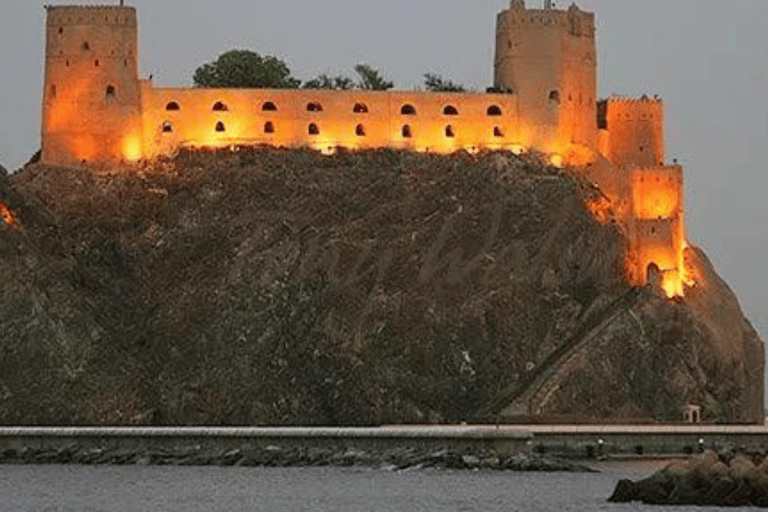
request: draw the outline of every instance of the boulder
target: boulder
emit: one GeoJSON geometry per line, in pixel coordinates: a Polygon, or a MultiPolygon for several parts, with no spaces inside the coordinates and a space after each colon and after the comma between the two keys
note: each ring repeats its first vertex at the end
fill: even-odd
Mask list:
{"type": "Polygon", "coordinates": [[[749,506],[768,508],[768,475],[763,470],[768,457],[758,467],[746,454],[736,454],[731,456],[728,466],[713,452],[707,452],[686,462],[675,462],[645,479],[635,482],[624,479],[618,482],[608,502],[623,503],[639,501],[645,504],[670,505],[749,506]]]}

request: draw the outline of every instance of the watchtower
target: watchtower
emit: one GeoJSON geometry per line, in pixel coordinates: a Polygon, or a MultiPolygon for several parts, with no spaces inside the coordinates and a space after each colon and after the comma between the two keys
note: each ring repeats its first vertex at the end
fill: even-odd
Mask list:
{"type": "Polygon", "coordinates": [[[545,2],[544,9],[527,9],[523,0],[512,0],[509,9],[499,13],[497,20],[494,84],[496,88],[512,91],[518,95],[522,123],[531,131],[531,142],[537,145],[564,148],[573,143],[593,148],[597,146],[597,65],[594,14],[582,11],[574,4],[566,11],[553,8],[550,2],[545,2]]]}
{"type": "Polygon", "coordinates": [[[134,8],[119,6],[48,6],[42,132],[42,162],[47,163],[78,165],[90,161],[138,160],[142,155],[141,105],[137,63],[137,16],[134,8]]]}

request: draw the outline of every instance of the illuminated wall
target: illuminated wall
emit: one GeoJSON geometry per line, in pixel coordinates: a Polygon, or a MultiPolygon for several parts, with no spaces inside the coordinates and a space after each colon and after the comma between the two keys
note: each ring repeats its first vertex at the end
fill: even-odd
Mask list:
{"type": "Polygon", "coordinates": [[[128,7],[103,6],[97,7],[65,6],[48,6],[47,13],[46,54],[42,130],[42,162],[52,164],[76,164],[118,160],[131,160],[141,158],[141,107],[136,55],[137,43],[137,22],[135,9],[128,7]]]}
{"type": "Polygon", "coordinates": [[[599,103],[599,122],[601,130],[600,151],[614,164],[620,166],[630,165],[655,166],[664,165],[663,112],[663,102],[659,99],[651,99],[646,97],[639,99],[619,98],[613,97],[599,103]]]}
{"type": "Polygon", "coordinates": [[[686,245],[683,221],[683,169],[679,166],[665,166],[663,167],[637,167],[632,169],[629,175],[632,211],[623,222],[628,228],[630,243],[630,252],[628,266],[631,281],[638,285],[646,282],[649,265],[655,265],[661,271],[663,278],[663,287],[668,296],[683,295],[683,285],[686,281],[684,260],[683,256],[686,245]]]}
{"type": "Polygon", "coordinates": [[[501,90],[513,90],[520,98],[521,123],[534,134],[532,138],[548,145],[558,145],[563,153],[570,143],[597,148],[596,106],[597,96],[595,28],[594,14],[582,11],[574,4],[566,11],[551,9],[544,10],[526,9],[523,0],[513,0],[509,9],[499,14],[497,18],[494,85],[501,90]]]}
{"type": "Polygon", "coordinates": [[[222,147],[234,144],[264,144],[287,147],[311,147],[326,151],[340,146],[355,149],[388,147],[447,153],[463,148],[468,150],[510,148],[530,142],[520,128],[517,97],[511,94],[469,94],[357,91],[244,89],[156,89],[148,82],[142,82],[143,129],[145,136],[143,153],[148,157],[171,153],[179,147],[201,146],[222,147]]]}

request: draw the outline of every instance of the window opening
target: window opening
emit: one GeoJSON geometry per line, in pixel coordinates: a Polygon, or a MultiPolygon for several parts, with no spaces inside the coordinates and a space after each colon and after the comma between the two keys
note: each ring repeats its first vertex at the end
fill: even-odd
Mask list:
{"type": "Polygon", "coordinates": [[[215,129],[217,133],[218,132],[225,132],[226,130],[225,126],[223,122],[219,121],[216,125],[215,129]]]}
{"type": "Polygon", "coordinates": [[[171,122],[167,121],[163,123],[162,128],[162,132],[165,133],[172,133],[173,131],[173,126],[171,122]]]}
{"type": "Polygon", "coordinates": [[[82,48],[81,46],[82,51],[89,51],[90,49],[90,45],[86,40],[84,43],[83,41],[82,48]]]}
{"type": "Polygon", "coordinates": [[[275,132],[275,130],[273,122],[269,121],[267,121],[264,126],[264,133],[271,134],[275,132]]]}
{"type": "Polygon", "coordinates": [[[410,126],[408,125],[403,125],[401,133],[402,133],[402,137],[407,138],[411,138],[412,136],[412,130],[410,126]]]}
{"type": "Polygon", "coordinates": [[[213,105],[212,110],[220,112],[229,110],[227,105],[220,101],[218,101],[213,105]]]}
{"type": "Polygon", "coordinates": [[[314,102],[307,104],[307,111],[314,112],[320,112],[323,110],[322,107],[319,103],[314,102]]]}
{"type": "Polygon", "coordinates": [[[64,29],[60,27],[58,30],[59,35],[60,34],[63,34],[64,30],[64,29]]]}
{"type": "Polygon", "coordinates": [[[362,103],[356,103],[353,110],[354,113],[368,113],[368,109],[366,105],[362,103]]]}
{"type": "Polygon", "coordinates": [[[401,110],[401,114],[404,115],[415,115],[417,114],[416,110],[414,106],[409,104],[407,104],[402,106],[401,110]]]}
{"type": "Polygon", "coordinates": [[[314,123],[311,123],[308,128],[308,131],[309,135],[319,135],[320,133],[318,126],[314,123]]]}
{"type": "Polygon", "coordinates": [[[110,85],[106,87],[106,99],[111,101],[116,99],[116,90],[114,86],[110,85]]]}
{"type": "Polygon", "coordinates": [[[500,108],[496,105],[493,105],[488,108],[487,113],[488,116],[501,116],[502,112],[500,108]]]}
{"type": "Polygon", "coordinates": [[[364,127],[362,124],[358,124],[355,129],[356,136],[363,137],[366,135],[364,127]]]}
{"type": "Polygon", "coordinates": [[[454,106],[450,105],[449,105],[444,108],[443,113],[445,115],[458,115],[458,111],[454,106]]]}
{"type": "Polygon", "coordinates": [[[173,101],[170,102],[166,104],[166,111],[176,111],[180,110],[180,106],[177,102],[173,101]]]}
{"type": "Polygon", "coordinates": [[[49,92],[50,99],[55,99],[57,95],[57,89],[56,85],[51,85],[50,90],[50,94],[49,92]]]}
{"type": "Polygon", "coordinates": [[[503,133],[500,127],[494,127],[494,137],[500,138],[503,137],[503,133]]]}
{"type": "Polygon", "coordinates": [[[449,138],[451,138],[455,137],[455,132],[452,126],[451,125],[447,125],[445,129],[445,136],[449,138]]]}
{"type": "Polygon", "coordinates": [[[549,100],[559,104],[560,102],[560,96],[559,91],[555,90],[552,90],[549,94],[549,100]]]}
{"type": "Polygon", "coordinates": [[[99,67],[100,63],[98,59],[94,62],[95,67],[99,67]]]}
{"type": "Polygon", "coordinates": [[[265,102],[262,106],[262,111],[277,111],[277,109],[276,105],[272,102],[265,102]]]}

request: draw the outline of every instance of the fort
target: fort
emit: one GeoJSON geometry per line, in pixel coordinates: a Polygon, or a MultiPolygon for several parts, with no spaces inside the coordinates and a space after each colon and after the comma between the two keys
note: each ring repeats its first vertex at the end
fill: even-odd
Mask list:
{"type": "Polygon", "coordinates": [[[494,93],[460,93],[311,90],[158,88],[149,80],[139,80],[137,60],[138,25],[136,9],[123,6],[47,6],[47,34],[42,125],[42,163],[54,166],[82,166],[123,165],[175,154],[180,148],[261,145],[293,148],[308,147],[330,154],[338,148],[359,149],[382,148],[448,154],[457,151],[509,150],[518,153],[534,151],[545,154],[550,163],[582,173],[598,185],[610,203],[611,217],[625,228],[628,237],[627,276],[632,284],[641,285],[654,280],[670,297],[682,295],[688,279],[684,271],[683,168],[664,164],[663,103],[654,97],[599,99],[597,89],[597,61],[594,14],[580,10],[574,3],[566,10],[555,9],[546,1],[543,9],[527,9],[523,0],[514,0],[497,18],[494,93]]]}

